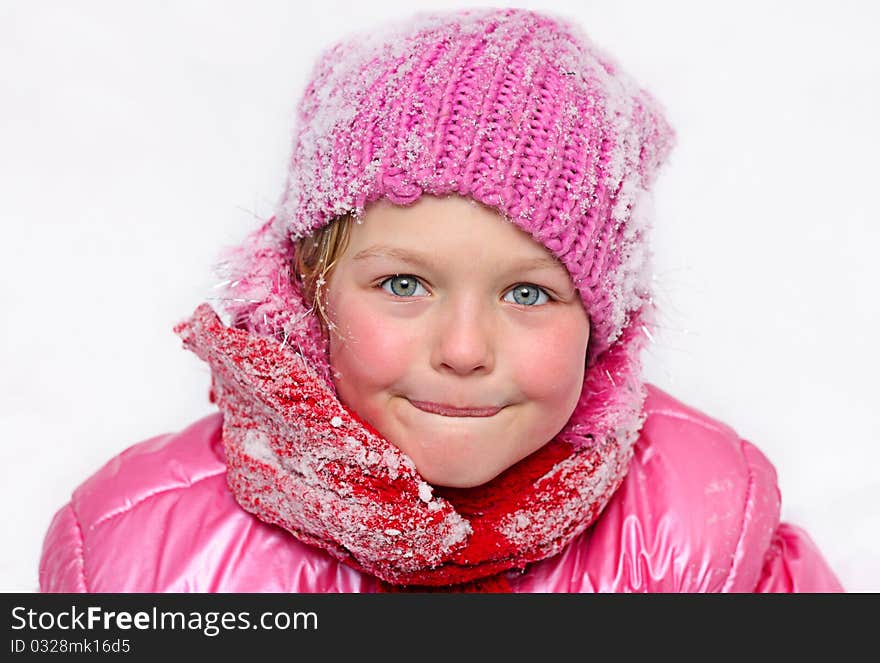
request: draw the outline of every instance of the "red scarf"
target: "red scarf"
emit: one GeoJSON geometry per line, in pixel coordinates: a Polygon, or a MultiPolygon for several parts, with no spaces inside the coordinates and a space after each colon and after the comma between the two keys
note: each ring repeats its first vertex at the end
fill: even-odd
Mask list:
{"type": "Polygon", "coordinates": [[[432,487],[421,477],[410,459],[339,401],[331,384],[289,343],[224,326],[209,305],[202,304],[190,319],[174,328],[187,346],[212,367],[212,399],[224,412],[223,435],[229,487],[240,505],[263,521],[281,526],[302,541],[322,548],[344,562],[393,586],[427,587],[474,586],[498,587],[500,574],[556,554],[596,519],[626,474],[643,417],[644,390],[640,378],[641,329],[637,318],[624,331],[623,336],[586,371],[582,395],[567,425],[549,443],[484,485],[466,489],[432,487]]]}

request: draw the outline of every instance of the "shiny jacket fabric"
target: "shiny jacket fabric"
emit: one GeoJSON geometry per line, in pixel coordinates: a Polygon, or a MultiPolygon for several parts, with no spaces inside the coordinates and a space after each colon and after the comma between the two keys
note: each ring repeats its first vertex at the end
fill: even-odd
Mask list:
{"type": "MultiPolygon", "coordinates": [[[[597,521],[558,555],[506,576],[513,592],[843,592],[842,586],[804,529],[779,521],[780,499],[775,469],[758,449],[738,436],[734,430],[648,384],[647,415],[627,477],[597,521]]],[[[323,551],[300,542],[281,528],[265,524],[238,506],[226,485],[221,434],[222,414],[207,416],[179,432],[160,436],[134,445],[114,458],[74,491],[71,501],[57,512],[46,535],[39,570],[41,592],[379,592],[380,582],[337,561],[323,551]]]]}

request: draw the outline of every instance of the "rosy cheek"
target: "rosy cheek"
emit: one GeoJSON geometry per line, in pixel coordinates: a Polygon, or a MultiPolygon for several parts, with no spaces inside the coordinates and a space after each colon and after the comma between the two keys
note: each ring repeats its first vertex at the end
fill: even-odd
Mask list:
{"type": "Polygon", "coordinates": [[[565,403],[579,395],[583,380],[583,374],[589,330],[585,320],[576,315],[569,318],[560,319],[540,330],[533,329],[518,341],[514,350],[517,359],[515,364],[520,388],[529,398],[539,401],[565,403]]]}
{"type": "Polygon", "coordinates": [[[370,302],[370,297],[341,298],[337,302],[335,319],[340,333],[347,341],[334,339],[334,364],[345,375],[347,369],[358,382],[372,384],[378,387],[391,386],[396,380],[405,375],[417,349],[413,344],[417,342],[418,335],[413,334],[412,326],[389,316],[370,302]]]}

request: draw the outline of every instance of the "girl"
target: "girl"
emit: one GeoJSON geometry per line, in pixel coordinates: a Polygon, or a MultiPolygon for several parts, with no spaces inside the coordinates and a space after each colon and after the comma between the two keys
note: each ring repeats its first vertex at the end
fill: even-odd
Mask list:
{"type": "Polygon", "coordinates": [[[208,591],[363,592],[422,589],[533,592],[644,591],[841,591],[841,585],[803,529],[779,521],[780,498],[774,469],[761,452],[724,425],[641,380],[641,350],[650,338],[654,317],[648,243],[652,186],[675,138],[657,102],[567,20],[523,9],[484,9],[418,15],[336,44],[319,58],[299,106],[289,177],[275,215],[227,257],[227,283],[219,312],[204,304],[175,331],[212,369],[211,397],[221,411],[177,432],[130,447],[84,483],[56,516],[46,537],[39,576],[43,591],[208,591]]]}

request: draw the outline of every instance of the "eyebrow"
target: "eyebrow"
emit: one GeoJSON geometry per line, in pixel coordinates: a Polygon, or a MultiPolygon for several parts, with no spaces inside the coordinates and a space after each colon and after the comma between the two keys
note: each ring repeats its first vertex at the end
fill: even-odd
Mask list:
{"type": "MultiPolygon", "coordinates": [[[[429,254],[427,254],[398,247],[383,245],[375,245],[360,251],[353,256],[352,260],[357,261],[375,258],[394,258],[415,265],[431,269],[436,266],[429,254]]],[[[510,271],[527,271],[535,269],[545,269],[552,268],[565,270],[564,266],[556,259],[550,256],[541,256],[518,261],[510,267],[510,271]]]]}

